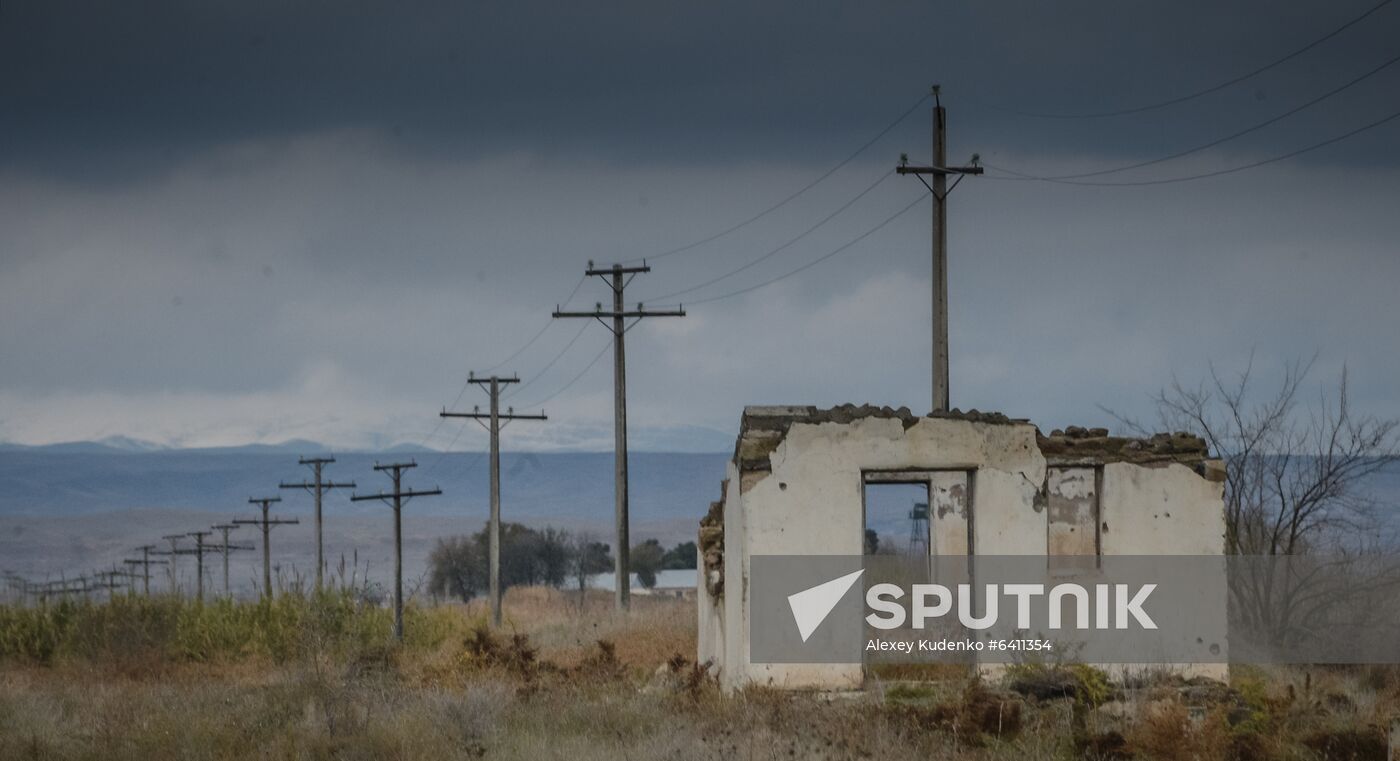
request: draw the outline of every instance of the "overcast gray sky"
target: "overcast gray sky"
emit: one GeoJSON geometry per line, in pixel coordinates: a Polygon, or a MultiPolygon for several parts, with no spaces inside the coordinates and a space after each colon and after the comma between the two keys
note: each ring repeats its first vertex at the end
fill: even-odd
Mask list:
{"type": "MultiPolygon", "coordinates": [[[[1131,109],[1197,91],[1264,66],[1356,17],[1378,2],[973,2],[268,3],[245,2],[4,3],[0,17],[0,441],[41,443],[122,435],[186,447],[309,438],[347,449],[409,442],[479,449],[479,430],[437,425],[436,411],[455,399],[467,371],[492,367],[532,338],[579,280],[586,263],[656,255],[732,226],[810,183],[888,125],[939,81],[950,116],[951,157],[1041,176],[1087,172],[1164,157],[1217,139],[1300,106],[1400,56],[1400,2],[1257,77],[1177,105],[1114,118],[1054,119],[1026,115],[1131,109]]],[[[1101,188],[971,177],[949,200],[953,405],[1001,410],[1049,426],[1108,423],[1100,405],[1144,414],[1150,393],[1176,374],[1189,381],[1249,357],[1271,375],[1291,359],[1318,353],[1318,384],[1350,366],[1355,404],[1372,414],[1399,415],[1400,119],[1316,151],[1239,173],[1177,184],[1101,188]]],[[[913,178],[890,176],[819,229],[742,273],[679,297],[689,316],[647,321],[628,334],[630,418],[641,447],[721,449],[732,436],[743,404],[861,402],[929,408],[929,200],[854,245],[796,275],[731,299],[693,304],[785,275],[868,231],[926,192],[913,178]]],[[[628,289],[628,301],[648,300],[704,282],[767,253],[839,208],[889,172],[903,151],[918,163],[930,157],[927,101],[853,161],[778,211],[705,245],[660,259],[628,289]]],[[[601,325],[572,321],[555,325],[502,370],[531,381],[510,402],[547,402],[551,422],[511,428],[508,448],[609,448],[612,367],[606,356],[579,376],[609,341],[601,325]]],[[[1166,179],[1236,167],[1322,142],[1387,116],[1400,106],[1398,64],[1276,124],[1178,160],[1094,180],[1166,179]]],[[[596,279],[576,291],[576,308],[609,297],[596,279]]],[[[458,406],[485,402],[469,388],[458,406]]]]}

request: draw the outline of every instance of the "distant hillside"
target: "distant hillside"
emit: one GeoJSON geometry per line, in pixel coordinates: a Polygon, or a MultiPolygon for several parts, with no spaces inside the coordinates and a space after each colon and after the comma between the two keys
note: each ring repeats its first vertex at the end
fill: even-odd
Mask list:
{"type": "MultiPolygon", "coordinates": [[[[310,475],[295,453],[259,449],[138,451],[90,444],[0,449],[0,568],[43,578],[118,564],[133,548],[168,534],[197,530],[238,515],[251,515],[250,496],[279,494],[278,481],[298,482],[310,475]]],[[[404,512],[405,565],[410,576],[416,579],[426,567],[426,556],[439,537],[477,531],[487,520],[489,500],[486,455],[418,452],[374,455],[338,454],[326,474],[337,481],[354,480],[362,493],[388,488],[388,479],[371,469],[375,462],[416,458],[421,467],[407,473],[407,483],[420,487],[441,486],[444,496],[412,500],[404,512]]],[[[606,453],[505,453],[502,458],[504,516],[507,520],[591,533],[610,543],[613,529],[613,456],[606,453]]],[[[661,539],[667,546],[694,538],[699,519],[718,495],[728,455],[635,453],[630,458],[633,537],[661,539]]],[[[348,490],[336,490],[328,496],[325,508],[327,546],[332,558],[358,558],[381,583],[392,562],[389,509],[376,501],[350,503],[348,490]]],[[[273,542],[278,564],[304,572],[312,566],[311,496],[300,490],[283,490],[276,514],[303,518],[303,524],[279,529],[273,542]]],[[[258,570],[258,553],[240,553],[233,562],[234,585],[246,589],[258,570]]],[[[252,533],[240,532],[244,542],[253,539],[252,533]]]]}
{"type": "MultiPolygon", "coordinates": [[[[34,448],[13,448],[0,452],[0,515],[68,516],[135,509],[206,511],[226,516],[247,511],[249,497],[278,493],[278,481],[302,481],[310,471],[297,463],[297,453],[253,448],[193,450],[121,451],[90,443],[85,447],[63,445],[34,448]]],[[[502,498],[511,519],[536,521],[597,521],[600,526],[610,525],[613,506],[613,456],[609,453],[504,453],[502,498]]],[[[336,480],[354,480],[365,493],[388,487],[387,478],[371,469],[376,461],[415,458],[421,467],[409,472],[407,482],[420,487],[441,486],[445,495],[416,501],[410,509],[426,514],[486,517],[488,503],[487,458],[482,454],[420,452],[388,455],[340,454],[326,472],[336,480]]],[[[633,453],[630,458],[632,511],[639,520],[700,517],[719,491],[727,454],[633,453]]],[[[374,502],[350,503],[348,490],[338,490],[328,497],[328,509],[341,513],[372,514],[383,509],[374,502]]],[[[284,491],[281,513],[309,514],[310,496],[300,491],[284,491]]]]}

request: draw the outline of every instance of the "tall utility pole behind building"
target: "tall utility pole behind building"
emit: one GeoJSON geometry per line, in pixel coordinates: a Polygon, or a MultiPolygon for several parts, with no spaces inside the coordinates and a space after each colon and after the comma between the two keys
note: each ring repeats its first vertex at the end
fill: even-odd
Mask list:
{"type": "Polygon", "coordinates": [[[545,415],[516,414],[510,407],[505,414],[500,413],[499,403],[502,386],[519,382],[519,378],[514,376],[508,378],[492,375],[488,378],[475,378],[474,373],[469,375],[469,383],[486,386],[490,397],[490,413],[481,413],[476,406],[471,413],[450,412],[444,409],[439,416],[446,418],[466,418],[475,419],[487,429],[490,435],[490,508],[489,531],[489,593],[491,601],[493,625],[500,627],[502,621],[502,597],[500,581],[501,527],[500,492],[500,461],[499,432],[512,420],[547,420],[545,415]]]}
{"type": "Polygon", "coordinates": [[[946,113],[939,97],[940,88],[934,85],[933,136],[933,164],[929,166],[909,166],[903,158],[895,170],[900,174],[913,174],[926,184],[933,197],[932,226],[932,316],[933,339],[932,377],[933,411],[945,411],[950,408],[949,367],[946,199],[948,193],[947,176],[951,174],[960,176],[983,174],[983,168],[976,165],[979,158],[974,154],[971,166],[949,167],[946,160],[946,113]],[[932,184],[924,180],[922,175],[932,176],[932,184]]]}
{"type": "Polygon", "coordinates": [[[273,596],[272,589],[272,579],[270,559],[270,528],[275,525],[282,525],[299,524],[299,519],[286,519],[270,517],[269,513],[270,503],[282,501],[280,497],[268,497],[264,498],[250,498],[249,503],[259,505],[261,510],[261,517],[253,519],[235,519],[231,522],[236,525],[255,525],[261,527],[263,542],[263,597],[270,600],[273,596]]]}
{"type": "Polygon", "coordinates": [[[235,524],[218,524],[211,527],[221,532],[222,537],[221,548],[223,572],[223,591],[226,598],[230,597],[229,555],[231,551],[241,551],[255,549],[250,545],[231,544],[229,540],[229,532],[240,527],[235,524]]]}
{"type": "Polygon", "coordinates": [[[644,317],[685,316],[684,309],[646,310],[640,302],[634,310],[625,310],[624,305],[624,289],[637,274],[651,272],[645,262],[640,266],[628,267],[616,263],[609,268],[598,268],[590,261],[585,275],[603,277],[613,291],[612,310],[604,310],[600,302],[592,312],[570,312],[555,310],[554,318],[594,318],[612,331],[614,346],[615,408],[615,517],[617,544],[615,555],[615,602],[618,610],[626,610],[630,604],[630,546],[626,409],[625,354],[624,336],[627,331],[644,317]],[[630,326],[626,321],[630,318],[634,320],[630,326]]]}
{"type": "Polygon", "coordinates": [[[397,641],[403,641],[402,541],[401,524],[401,513],[403,505],[413,497],[438,495],[442,493],[440,489],[424,490],[405,489],[402,484],[402,475],[405,470],[417,467],[415,462],[410,462],[375,465],[374,470],[388,473],[392,481],[393,491],[389,493],[381,492],[369,495],[352,495],[351,501],[380,500],[392,507],[394,515],[395,577],[394,590],[394,635],[397,641]]]}
{"type": "Polygon", "coordinates": [[[287,483],[279,483],[279,489],[299,488],[309,491],[314,497],[316,544],[316,567],[315,582],[317,592],[322,589],[325,564],[323,549],[322,499],[325,492],[338,488],[356,488],[355,481],[340,483],[323,480],[323,469],[325,465],[336,462],[334,457],[324,457],[306,458],[299,458],[299,464],[310,466],[314,475],[313,482],[287,483]]]}

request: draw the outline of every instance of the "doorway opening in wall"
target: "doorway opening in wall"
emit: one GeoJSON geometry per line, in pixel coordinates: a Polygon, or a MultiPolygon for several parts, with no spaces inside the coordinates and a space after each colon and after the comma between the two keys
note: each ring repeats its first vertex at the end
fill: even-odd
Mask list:
{"type": "MultiPolygon", "coordinates": [[[[970,490],[971,473],[960,471],[871,471],[863,474],[863,543],[865,556],[896,556],[932,558],[940,554],[966,555],[970,536],[967,504],[970,490]]],[[[969,665],[960,663],[876,663],[867,659],[864,669],[866,683],[921,682],[964,680],[971,674],[969,665]]]]}

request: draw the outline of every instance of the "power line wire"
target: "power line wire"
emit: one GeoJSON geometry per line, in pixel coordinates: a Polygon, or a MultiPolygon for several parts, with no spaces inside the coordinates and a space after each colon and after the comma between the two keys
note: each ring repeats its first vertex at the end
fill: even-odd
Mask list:
{"type": "Polygon", "coordinates": [[[536,402],[521,406],[532,408],[541,406],[557,397],[576,383],[586,375],[611,346],[611,340],[603,345],[599,351],[581,371],[562,387],[548,396],[536,402]]]}
{"type": "Polygon", "coordinates": [[[657,296],[643,301],[650,303],[690,293],[721,281],[754,267],[790,247],[816,230],[847,209],[891,177],[893,173],[887,171],[881,174],[876,180],[838,208],[807,228],[796,236],[747,263],[699,284],[680,290],[657,296]]]}
{"type": "MultiPolygon", "coordinates": [[[[650,259],[660,259],[699,247],[732,233],[776,211],[830,177],[872,146],[902,122],[929,98],[931,94],[924,94],[895,119],[846,157],[821,175],[785,198],[739,223],[694,242],[653,255],[650,259]]],[[[516,358],[538,341],[555,320],[551,319],[522,346],[508,357],[490,368],[486,372],[498,369],[516,358]]],[[[436,436],[442,425],[442,418],[421,442],[420,447],[436,436]]],[[[575,285],[568,296],[561,303],[569,303],[586,279],[586,274],[575,285]]],[[[464,383],[451,404],[454,408],[464,394],[468,384],[464,383]]],[[[562,351],[546,367],[552,366],[562,355],[562,351]]],[[[630,259],[624,263],[636,262],[641,259],[630,259]]],[[[526,385],[538,378],[538,373],[526,385]]],[[[513,389],[516,393],[524,387],[513,389]]]]}
{"type": "MultiPolygon", "coordinates": [[[[502,367],[518,357],[538,340],[556,321],[550,318],[529,341],[505,359],[486,369],[483,373],[489,373],[502,367]]],[[[588,277],[584,275],[578,280],[562,303],[567,303],[571,301],[588,277]]]]}
{"type": "Polygon", "coordinates": [[[1056,180],[1079,179],[1118,173],[1166,162],[1215,147],[1229,141],[1264,128],[1283,120],[1334,96],[1377,74],[1400,61],[1399,54],[1369,71],[1326,93],[1264,121],[1204,144],[1166,156],[1115,168],[1064,175],[1040,176],[1005,170],[1023,180],[1056,180]]]}
{"type": "Polygon", "coordinates": [[[553,365],[559,361],[579,339],[589,326],[586,321],[580,325],[579,330],[542,369],[537,372],[528,380],[510,390],[503,398],[511,398],[535,382],[551,369],[553,365]]]}
{"type": "MultiPolygon", "coordinates": [[[[1340,135],[1328,139],[1284,154],[1225,169],[1181,177],[1138,181],[1111,182],[1051,179],[1046,177],[1042,181],[1063,184],[1089,186],[1125,187],[1171,184],[1197,180],[1235,173],[1282,161],[1323,148],[1383,125],[1400,117],[1400,111],[1396,111],[1384,117],[1340,135]]],[[[987,176],[990,180],[1011,180],[1026,179],[1023,177],[1009,177],[987,176]]],[[[987,168],[1005,172],[1011,171],[990,165],[983,163],[987,168]]]]}
{"type": "Polygon", "coordinates": [[[921,193],[913,201],[878,224],[824,255],[800,266],[786,273],[748,287],[727,293],[690,302],[692,306],[726,299],[751,292],[796,275],[841,253],[888,225],[920,203],[925,195],[921,193]]]}
{"type": "MultiPolygon", "coordinates": [[[[522,354],[544,334],[556,320],[550,319],[526,343],[505,359],[483,371],[488,373],[498,369],[522,354]]],[[[419,442],[418,447],[423,448],[437,435],[444,423],[444,418],[439,417],[437,422],[428,434],[419,442]]],[[[449,405],[444,405],[444,409],[456,407],[470,385],[470,373],[449,405]]],[[[562,303],[567,303],[573,299],[587,278],[586,274],[577,281],[562,303]]],[[[454,436],[453,443],[457,440],[454,436]]]]}
{"type": "MultiPolygon", "coordinates": [[[[470,421],[464,421],[456,434],[446,448],[422,471],[424,475],[433,472],[438,466],[449,454],[453,454],[452,448],[470,421]]],[[[473,467],[485,456],[486,452],[476,452],[474,457],[459,471],[464,474],[469,471],[473,467]]]]}
{"type": "Polygon", "coordinates": [[[1252,78],[1298,57],[1340,34],[1390,4],[1393,0],[1381,0],[1381,2],[1324,35],[1281,57],[1251,71],[1215,85],[1180,96],[1142,106],[1108,111],[1080,113],[1061,113],[1025,111],[979,101],[990,108],[1026,117],[1052,119],[1087,119],[1112,117],[1142,113],[1190,101],[1219,91],[1252,78]]]}
{"type": "Polygon", "coordinates": [[[623,261],[623,263],[634,263],[644,259],[657,260],[687,251],[701,246],[737,231],[779,209],[810,190],[831,176],[877,142],[902,122],[932,95],[925,94],[875,135],[846,157],[818,177],[783,199],[752,216],[736,224],[688,244],[646,257],[639,257],[623,261]]]}

